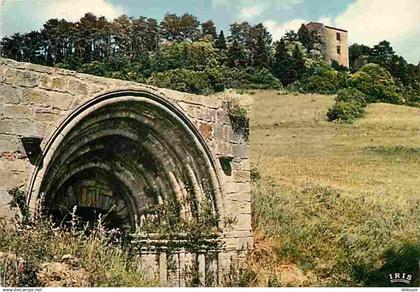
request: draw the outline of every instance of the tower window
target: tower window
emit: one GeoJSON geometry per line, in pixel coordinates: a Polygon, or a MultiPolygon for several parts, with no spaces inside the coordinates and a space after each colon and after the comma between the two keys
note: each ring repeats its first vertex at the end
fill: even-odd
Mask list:
{"type": "Polygon", "coordinates": [[[336,35],[336,40],[341,41],[341,34],[337,32],[336,35]]]}
{"type": "Polygon", "coordinates": [[[337,54],[341,54],[341,47],[339,46],[337,46],[337,54]]]}

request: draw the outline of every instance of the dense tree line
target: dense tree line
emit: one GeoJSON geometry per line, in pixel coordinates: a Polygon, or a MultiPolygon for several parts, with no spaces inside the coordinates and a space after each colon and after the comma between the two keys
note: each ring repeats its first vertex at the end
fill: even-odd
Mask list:
{"type": "MultiPolygon", "coordinates": [[[[335,93],[342,87],[346,87],[349,74],[346,69],[333,62],[331,66],[322,61],[320,54],[316,54],[316,44],[320,42],[317,36],[303,25],[297,32],[288,31],[281,40],[273,42],[271,34],[262,24],[251,25],[247,22],[231,24],[227,36],[224,31],[219,31],[211,20],[201,22],[194,16],[187,13],[183,15],[167,14],[160,22],[154,18],[121,16],[111,21],[87,12],[78,22],[70,22],[63,19],[51,19],[46,22],[41,30],[22,34],[17,33],[3,38],[0,42],[1,56],[21,61],[59,67],[96,75],[150,83],[196,93],[209,93],[229,87],[238,88],[278,88],[282,86],[288,86],[301,91],[310,92],[335,93]]],[[[353,73],[368,63],[375,63],[388,70],[403,91],[415,94],[419,91],[420,67],[407,63],[403,57],[396,55],[388,42],[384,41],[372,48],[356,44],[350,47],[350,68],[353,73]]]]}
{"type": "MultiPolygon", "coordinates": [[[[285,64],[299,64],[301,70],[304,60],[300,53],[289,54],[284,46],[284,52],[276,52],[277,44],[273,44],[272,36],[262,24],[252,25],[246,22],[230,24],[230,33],[226,38],[224,31],[218,31],[213,21],[209,20],[201,23],[196,17],[190,14],[181,15],[167,14],[160,22],[152,18],[141,17],[135,18],[123,15],[111,21],[87,12],[78,22],[55,19],[48,20],[40,31],[34,31],[24,34],[16,33],[1,40],[1,55],[15,60],[65,68],[102,76],[119,78],[137,81],[144,81],[149,78],[159,79],[159,73],[169,75],[168,70],[181,70],[188,75],[197,72],[207,74],[203,78],[215,78],[222,73],[227,81],[226,86],[241,86],[240,82],[245,83],[243,87],[251,87],[262,88],[279,86],[278,77],[285,85],[297,80],[299,73],[289,74],[285,64]],[[217,69],[216,73],[210,74],[211,69],[217,69]]],[[[224,88],[224,85],[210,90],[224,88]]]]}

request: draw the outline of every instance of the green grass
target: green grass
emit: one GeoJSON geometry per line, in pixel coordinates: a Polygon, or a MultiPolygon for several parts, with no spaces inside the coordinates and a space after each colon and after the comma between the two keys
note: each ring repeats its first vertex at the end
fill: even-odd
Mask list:
{"type": "MultiPolygon", "coordinates": [[[[334,101],[334,96],[316,95],[279,95],[273,91],[259,91],[253,96],[254,100],[250,121],[251,159],[263,177],[253,182],[254,224],[258,238],[263,238],[262,245],[267,250],[267,241],[277,260],[269,265],[280,266],[286,263],[296,265],[305,276],[299,285],[322,286],[338,286],[389,285],[386,272],[390,269],[400,269],[403,264],[413,265],[405,268],[417,269],[416,257],[420,258],[420,223],[420,108],[383,104],[372,104],[368,106],[366,116],[351,125],[326,122],[326,111],[334,101]],[[411,259],[406,259],[405,254],[411,254],[411,259]]],[[[260,273],[255,282],[261,285],[267,285],[270,278],[279,276],[268,269],[264,269],[270,276],[260,273]]],[[[256,256],[253,268],[260,271],[268,260],[256,256]]],[[[256,253],[260,253],[261,249],[257,240],[256,253]]],[[[282,285],[289,285],[283,281],[282,285]]]]}

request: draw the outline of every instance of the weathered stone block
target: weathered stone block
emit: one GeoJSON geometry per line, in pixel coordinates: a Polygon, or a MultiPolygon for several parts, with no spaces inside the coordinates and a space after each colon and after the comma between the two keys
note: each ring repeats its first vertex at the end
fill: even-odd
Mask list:
{"type": "Polygon", "coordinates": [[[226,124],[230,124],[230,119],[228,114],[226,110],[222,109],[218,109],[216,112],[216,122],[219,123],[226,124]]]}
{"type": "Polygon", "coordinates": [[[246,194],[250,193],[251,190],[250,185],[249,183],[239,183],[237,184],[238,188],[238,192],[241,193],[246,194]]]}
{"type": "Polygon", "coordinates": [[[250,180],[250,175],[249,171],[233,171],[233,175],[236,182],[249,182],[250,180]]]}
{"type": "Polygon", "coordinates": [[[58,120],[59,114],[54,112],[50,112],[38,109],[35,109],[34,112],[34,120],[42,122],[46,122],[49,121],[49,122],[58,120]]]}
{"type": "Polygon", "coordinates": [[[220,141],[226,141],[226,127],[222,125],[218,124],[216,124],[216,126],[214,128],[214,135],[215,139],[219,140],[220,141]]]}
{"type": "Polygon", "coordinates": [[[0,85],[0,103],[9,104],[17,104],[21,102],[22,98],[22,93],[21,89],[8,85],[0,85]]]}
{"type": "Polygon", "coordinates": [[[233,155],[237,157],[246,158],[248,157],[248,147],[247,145],[239,144],[235,144],[231,147],[233,147],[233,155]]]}
{"type": "Polygon", "coordinates": [[[73,100],[73,97],[68,94],[61,93],[55,92],[51,92],[50,95],[50,103],[53,108],[61,109],[66,110],[69,108],[73,100]]]}
{"type": "Polygon", "coordinates": [[[30,120],[15,120],[11,125],[12,129],[12,133],[21,136],[42,136],[42,130],[39,124],[34,122],[30,120]]]}
{"type": "Polygon", "coordinates": [[[64,91],[66,81],[64,76],[56,76],[50,77],[49,75],[45,75],[45,74],[41,76],[39,84],[39,87],[45,89],[57,91],[64,91]]]}
{"type": "Polygon", "coordinates": [[[243,134],[233,130],[231,127],[228,127],[227,132],[228,140],[231,142],[238,143],[244,141],[244,139],[243,134]]]}
{"type": "Polygon", "coordinates": [[[237,214],[236,216],[236,220],[235,229],[239,231],[244,230],[252,230],[251,221],[251,213],[247,214],[237,214]]]}
{"type": "Polygon", "coordinates": [[[1,119],[0,122],[0,133],[5,134],[12,134],[13,129],[12,124],[12,120],[8,119],[1,119]]]}
{"type": "Polygon", "coordinates": [[[23,90],[23,103],[26,104],[35,104],[41,106],[49,106],[50,104],[50,99],[48,91],[32,88],[28,88],[23,90]]]}
{"type": "Polygon", "coordinates": [[[11,196],[8,193],[6,188],[2,187],[0,189],[0,217],[6,217],[13,218],[16,213],[16,211],[15,210],[11,210],[9,204],[11,200],[11,196]]]}
{"type": "Polygon", "coordinates": [[[5,105],[3,109],[4,113],[4,117],[12,119],[30,119],[32,114],[30,108],[26,106],[22,105],[5,105]]]}
{"type": "Polygon", "coordinates": [[[222,142],[218,142],[216,146],[216,154],[220,156],[233,157],[233,145],[229,143],[222,142]]]}
{"type": "Polygon", "coordinates": [[[6,73],[5,79],[8,84],[12,84],[16,86],[29,87],[33,87],[37,86],[38,82],[38,76],[34,72],[9,69],[6,73]]]}
{"type": "Polygon", "coordinates": [[[198,119],[208,122],[214,122],[216,118],[216,111],[213,109],[205,108],[201,108],[198,112],[198,116],[197,114],[198,119]]]}
{"type": "MultiPolygon", "coordinates": [[[[0,152],[11,152],[15,151],[19,149],[19,141],[16,136],[12,135],[7,135],[1,134],[0,137],[0,152]]],[[[1,125],[1,121],[0,123],[1,125]]]]}
{"type": "Polygon", "coordinates": [[[76,79],[72,78],[71,77],[68,81],[67,86],[67,91],[76,95],[82,95],[84,96],[88,94],[88,85],[76,79]]]}

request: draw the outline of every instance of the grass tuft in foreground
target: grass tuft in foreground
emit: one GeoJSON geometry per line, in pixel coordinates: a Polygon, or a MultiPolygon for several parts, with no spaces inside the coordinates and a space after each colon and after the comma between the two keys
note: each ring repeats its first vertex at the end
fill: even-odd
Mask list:
{"type": "Polygon", "coordinates": [[[62,286],[75,287],[88,286],[92,287],[96,286],[105,287],[125,286],[136,287],[157,285],[154,281],[145,280],[144,273],[138,267],[138,261],[123,245],[119,237],[104,230],[99,222],[91,232],[87,233],[85,231],[68,228],[57,227],[47,220],[41,220],[35,224],[25,225],[17,224],[15,228],[11,229],[10,225],[3,221],[0,225],[0,286],[62,286]]]}

